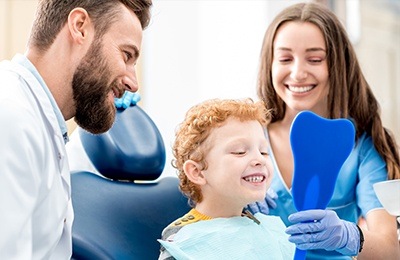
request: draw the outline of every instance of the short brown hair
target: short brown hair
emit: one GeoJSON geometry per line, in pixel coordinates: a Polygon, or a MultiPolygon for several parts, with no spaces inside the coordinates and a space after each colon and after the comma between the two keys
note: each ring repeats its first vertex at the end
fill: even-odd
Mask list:
{"type": "Polygon", "coordinates": [[[172,162],[173,167],[178,170],[178,176],[180,180],[180,189],[188,198],[192,205],[202,201],[202,195],[199,187],[188,179],[183,169],[184,161],[191,160],[195,161],[201,165],[203,170],[207,169],[207,163],[205,160],[207,149],[203,144],[209,136],[212,129],[220,126],[229,118],[233,117],[242,121],[257,120],[261,125],[266,126],[269,118],[269,113],[261,101],[255,102],[251,99],[238,100],[230,99],[212,99],[203,102],[190,108],[186,114],[184,121],[178,127],[174,144],[173,145],[173,154],[175,158],[172,162]]]}
{"type": "Polygon", "coordinates": [[[60,31],[67,21],[69,13],[75,8],[80,7],[86,10],[94,22],[96,33],[96,37],[99,37],[105,33],[109,27],[118,16],[119,4],[122,4],[134,12],[140,21],[142,28],[144,29],[148,26],[150,19],[150,8],[152,4],[152,0],[39,0],[35,18],[32,28],[29,43],[37,48],[41,51],[46,51],[51,45],[60,31]]]}

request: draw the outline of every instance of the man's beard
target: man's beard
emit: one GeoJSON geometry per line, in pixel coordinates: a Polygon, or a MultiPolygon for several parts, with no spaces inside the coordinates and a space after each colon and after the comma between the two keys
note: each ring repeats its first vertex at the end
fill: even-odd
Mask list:
{"type": "Polygon", "coordinates": [[[89,132],[95,134],[103,133],[110,129],[114,123],[116,110],[115,105],[108,100],[108,96],[113,85],[118,83],[114,80],[109,86],[108,83],[110,80],[110,70],[103,52],[102,44],[100,40],[95,40],[92,44],[87,53],[75,71],[72,82],[73,96],[76,108],[75,120],[78,125],[89,132]]]}

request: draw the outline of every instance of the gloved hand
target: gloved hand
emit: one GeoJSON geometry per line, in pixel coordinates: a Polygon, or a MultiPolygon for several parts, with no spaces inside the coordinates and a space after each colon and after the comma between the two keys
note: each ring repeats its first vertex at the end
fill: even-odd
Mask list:
{"type": "Polygon", "coordinates": [[[332,251],[334,250],[344,255],[352,256],[358,254],[360,243],[360,236],[359,231],[355,223],[341,220],[333,210],[306,210],[291,214],[287,219],[294,224],[290,226],[286,229],[286,233],[290,235],[289,241],[296,244],[296,247],[303,250],[324,249],[328,251],[332,251]]]}
{"type": "Polygon", "coordinates": [[[276,193],[274,192],[272,188],[267,189],[267,193],[265,199],[262,201],[257,202],[247,205],[246,209],[248,209],[253,215],[258,212],[260,212],[267,215],[269,214],[269,208],[271,208],[275,209],[277,206],[277,205],[275,201],[278,197],[276,193]]]}
{"type": "Polygon", "coordinates": [[[141,98],[139,94],[138,93],[134,93],[126,90],[121,98],[114,98],[114,103],[116,108],[119,109],[125,109],[132,105],[132,106],[136,105],[136,103],[140,101],[141,98]]]}

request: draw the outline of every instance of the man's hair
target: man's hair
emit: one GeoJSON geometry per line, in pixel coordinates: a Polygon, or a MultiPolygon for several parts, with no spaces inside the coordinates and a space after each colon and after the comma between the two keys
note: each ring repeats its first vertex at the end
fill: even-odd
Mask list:
{"type": "Polygon", "coordinates": [[[150,19],[150,8],[152,4],[152,0],[39,0],[38,6],[29,41],[29,44],[44,52],[49,48],[62,28],[66,23],[70,12],[75,8],[79,7],[85,9],[88,13],[94,24],[97,38],[102,36],[107,31],[110,26],[118,17],[121,3],[122,4],[135,13],[139,20],[143,29],[144,29],[148,26],[150,19]]]}
{"type": "Polygon", "coordinates": [[[197,203],[202,201],[202,195],[199,186],[191,182],[187,177],[183,169],[184,163],[188,160],[192,160],[200,164],[203,170],[207,170],[207,163],[205,159],[208,147],[204,144],[209,136],[212,129],[222,126],[228,118],[235,118],[241,121],[257,120],[262,126],[266,126],[270,117],[269,113],[261,101],[255,102],[251,99],[238,100],[228,99],[212,99],[203,102],[190,108],[186,114],[184,121],[178,127],[174,144],[173,145],[173,154],[175,158],[172,161],[172,166],[178,170],[178,176],[180,180],[180,189],[189,199],[189,201],[192,206],[197,203]]]}

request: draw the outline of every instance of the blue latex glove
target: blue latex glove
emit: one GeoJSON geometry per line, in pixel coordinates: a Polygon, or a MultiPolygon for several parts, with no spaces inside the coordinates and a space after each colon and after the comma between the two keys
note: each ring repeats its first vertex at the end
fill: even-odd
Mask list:
{"type": "Polygon", "coordinates": [[[269,188],[267,191],[267,193],[265,199],[262,201],[260,201],[247,205],[246,209],[248,209],[254,216],[254,214],[259,212],[268,215],[269,213],[269,208],[271,208],[275,209],[277,206],[276,202],[275,201],[278,197],[276,193],[272,190],[274,189],[269,188]]]}
{"type": "Polygon", "coordinates": [[[359,231],[355,223],[341,220],[333,210],[306,210],[291,214],[287,219],[294,224],[290,226],[286,229],[286,233],[290,235],[289,241],[296,244],[296,247],[303,250],[324,249],[328,251],[336,251],[344,255],[351,256],[357,255],[359,251],[360,241],[360,236],[359,231]]]}
{"type": "Polygon", "coordinates": [[[114,103],[116,108],[119,109],[125,109],[132,105],[132,106],[136,105],[136,103],[140,101],[141,98],[139,94],[138,93],[134,93],[126,90],[121,98],[114,98],[114,103]]]}

